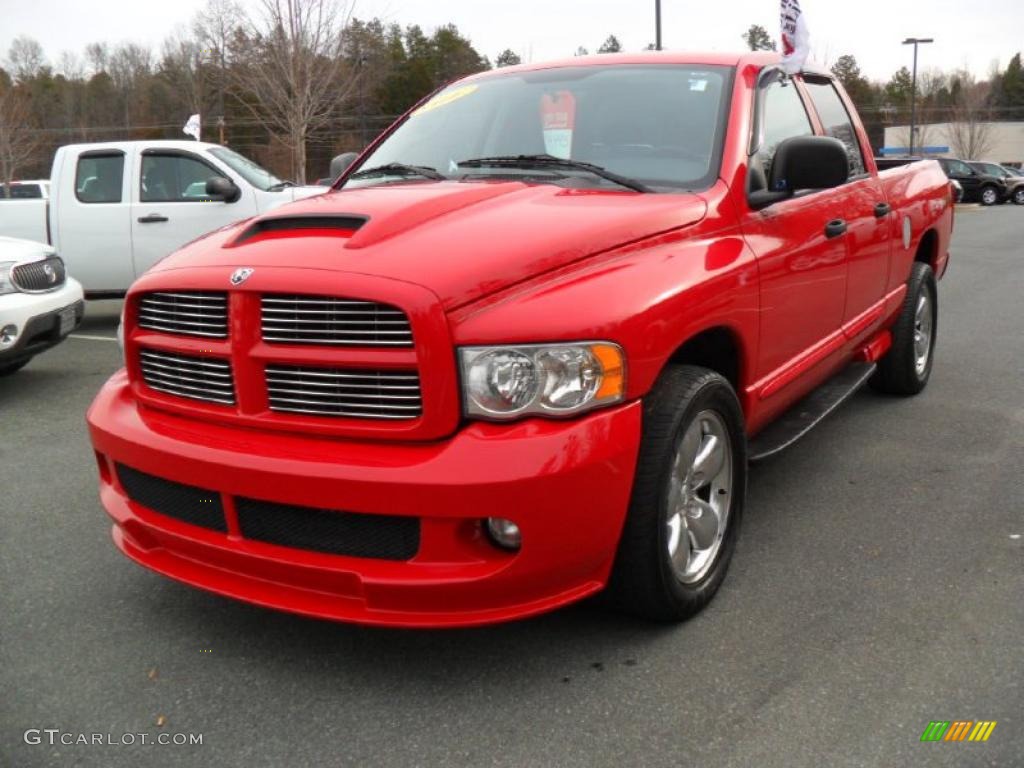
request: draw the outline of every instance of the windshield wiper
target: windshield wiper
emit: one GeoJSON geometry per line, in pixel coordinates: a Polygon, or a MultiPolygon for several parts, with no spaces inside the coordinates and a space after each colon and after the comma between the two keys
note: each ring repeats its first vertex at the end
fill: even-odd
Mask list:
{"type": "Polygon", "coordinates": [[[448,178],[432,167],[412,165],[400,163],[390,163],[358,171],[349,178],[364,178],[379,175],[420,176],[433,180],[444,180],[448,178]]]}
{"type": "Polygon", "coordinates": [[[266,191],[280,191],[286,188],[293,187],[297,185],[293,182],[289,181],[281,181],[268,187],[266,191]]]}
{"type": "Polygon", "coordinates": [[[638,192],[650,193],[654,190],[638,181],[615,173],[597,165],[581,161],[560,158],[547,154],[537,154],[535,155],[517,155],[486,157],[467,160],[458,163],[458,167],[479,168],[495,167],[516,168],[559,168],[584,171],[622,186],[638,192]]]}

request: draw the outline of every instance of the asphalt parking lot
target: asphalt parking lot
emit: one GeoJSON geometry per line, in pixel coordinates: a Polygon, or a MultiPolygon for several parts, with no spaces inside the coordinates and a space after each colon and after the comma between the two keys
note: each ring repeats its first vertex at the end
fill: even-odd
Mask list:
{"type": "Polygon", "coordinates": [[[269,612],[190,589],[138,568],[115,551],[98,497],[83,413],[102,382],[120,363],[114,336],[118,306],[111,301],[90,305],[86,324],[69,340],[0,385],[0,766],[440,766],[1020,766],[1024,757],[1024,483],[1024,247],[1024,210],[1007,206],[958,214],[951,271],[941,285],[938,355],[931,385],[921,397],[901,401],[864,392],[798,445],[752,472],[747,516],[729,578],[708,611],[683,626],[653,626],[581,606],[530,621],[470,631],[408,632],[352,627],[269,612]],[[202,746],[24,744],[25,730],[48,728],[76,734],[202,733],[202,746]],[[988,743],[920,743],[930,720],[996,720],[988,743]]]}

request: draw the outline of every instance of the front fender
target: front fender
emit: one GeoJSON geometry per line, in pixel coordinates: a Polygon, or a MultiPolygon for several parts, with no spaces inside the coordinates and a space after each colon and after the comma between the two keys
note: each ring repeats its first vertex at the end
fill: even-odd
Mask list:
{"type": "Polygon", "coordinates": [[[727,328],[740,346],[740,371],[754,371],[759,329],[759,292],[756,260],[737,229],[711,232],[703,225],[604,254],[575,267],[534,279],[451,314],[453,340],[457,346],[580,340],[609,340],[620,344],[627,353],[627,398],[638,398],[647,393],[674,352],[689,339],[710,328],[727,328]]]}

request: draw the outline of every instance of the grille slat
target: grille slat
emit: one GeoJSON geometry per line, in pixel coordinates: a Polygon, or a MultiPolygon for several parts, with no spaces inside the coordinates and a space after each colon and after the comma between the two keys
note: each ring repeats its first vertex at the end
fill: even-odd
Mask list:
{"type": "Polygon", "coordinates": [[[63,260],[56,256],[52,256],[45,259],[15,266],[11,271],[11,279],[14,285],[23,292],[44,292],[54,290],[64,285],[66,281],[66,272],[63,260]]]}
{"type": "Polygon", "coordinates": [[[193,357],[154,350],[143,349],[139,361],[145,383],[152,389],[181,397],[227,405],[235,405],[234,385],[231,367],[229,361],[193,357]]]}
{"type": "Polygon", "coordinates": [[[198,293],[157,292],[143,295],[139,303],[139,327],[177,335],[198,336],[209,338],[224,338],[228,337],[227,294],[222,292],[198,293]]]}
{"type": "Polygon", "coordinates": [[[261,298],[262,340],[273,343],[346,346],[381,347],[413,347],[412,329],[406,314],[398,308],[376,302],[326,297],[268,295],[261,298]]]}
{"type": "Polygon", "coordinates": [[[281,365],[269,365],[265,371],[271,411],[286,412],[357,418],[392,419],[418,418],[422,412],[422,400],[418,375],[403,371],[361,371],[345,369],[320,369],[281,365]]]}

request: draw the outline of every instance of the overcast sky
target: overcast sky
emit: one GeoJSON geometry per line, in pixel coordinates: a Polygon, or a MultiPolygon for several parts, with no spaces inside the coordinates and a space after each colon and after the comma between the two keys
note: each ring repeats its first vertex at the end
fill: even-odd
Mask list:
{"type": "MultiPolygon", "coordinates": [[[[900,0],[802,0],[811,32],[815,60],[829,64],[844,53],[854,53],[867,76],[886,80],[898,67],[911,62],[911,48],[899,45],[906,36],[935,37],[936,44],[922,48],[921,67],[950,69],[965,66],[984,77],[996,59],[1002,67],[1024,44],[1024,0],[930,0],[923,2],[900,0]]],[[[653,0],[515,0],[503,2],[476,0],[356,0],[355,15],[362,18],[378,17],[404,25],[416,23],[427,29],[454,22],[482,53],[492,58],[508,46],[527,60],[539,61],[571,55],[580,44],[594,51],[609,33],[617,35],[627,50],[639,50],[654,40],[653,0]]],[[[22,33],[39,40],[54,63],[63,49],[81,52],[89,41],[130,41],[156,45],[177,25],[187,25],[204,0],[0,0],[0,58],[5,58],[11,40],[22,33]]],[[[740,36],[751,23],[761,24],[778,37],[777,0],[662,0],[664,47],[672,49],[737,50],[742,47],[740,36]]]]}

